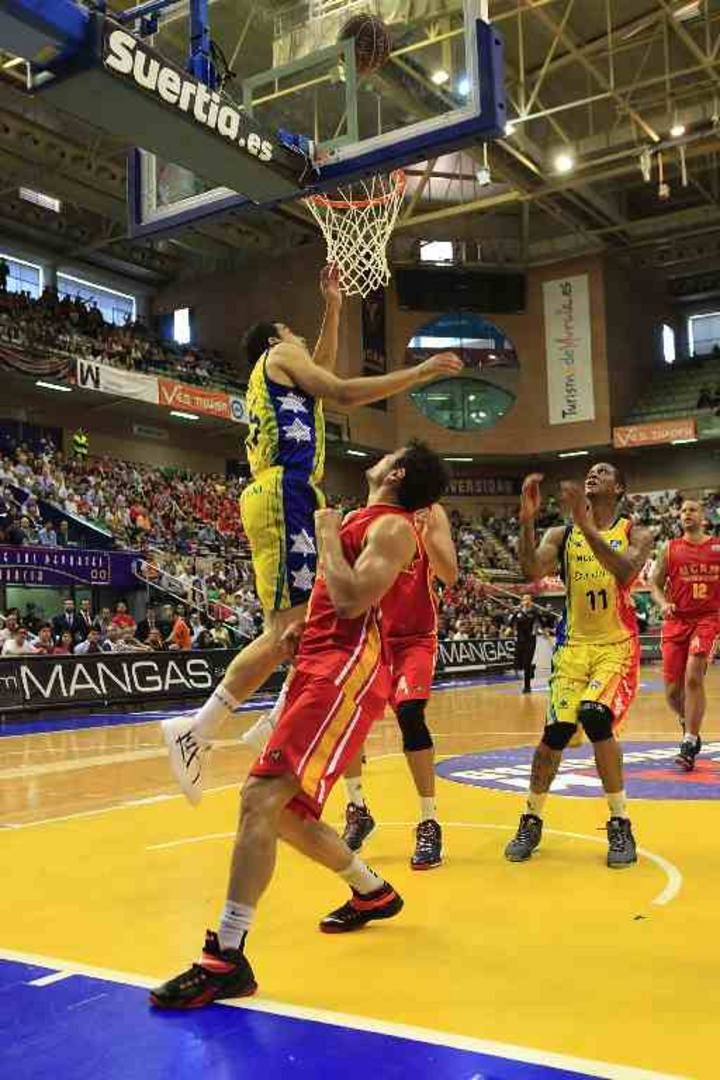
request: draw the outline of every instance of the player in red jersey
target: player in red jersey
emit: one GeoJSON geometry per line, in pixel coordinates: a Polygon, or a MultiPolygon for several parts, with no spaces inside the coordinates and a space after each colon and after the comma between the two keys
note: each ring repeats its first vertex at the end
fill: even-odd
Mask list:
{"type": "Polygon", "coordinates": [[[720,540],[704,531],[704,512],[701,502],[685,498],[680,509],[681,538],[670,540],[661,552],[652,575],[651,588],[653,598],[660,608],[663,618],[662,640],[663,672],[668,703],[680,719],[684,734],[676,762],[687,771],[691,771],[701,747],[700,733],[706,706],[705,678],[720,632],[720,540]]]}
{"type": "Polygon", "coordinates": [[[440,458],[423,444],[415,443],[385,457],[368,472],[369,497],[367,506],[342,525],[339,512],[319,509],[315,516],[322,571],[314,585],[287,698],[275,730],[251,772],[242,792],[242,811],[232,859],[227,898],[217,932],[208,931],[201,961],[151,992],[151,1003],[164,1008],[193,1008],[224,998],[254,994],[257,984],[243,948],[257,904],[273,877],[278,837],[339,875],[351,887],[351,899],[319,923],[325,933],[357,930],[373,919],[386,919],[400,912],[404,902],[391,886],[366,866],[333,829],[318,820],[331,788],[364,741],[373,723],[383,715],[391,680],[379,606],[417,556],[418,542],[413,513],[441,498],[448,475],[440,458]]]}
{"type": "MultiPolygon", "coordinates": [[[[437,818],[435,795],[434,744],[425,719],[425,708],[430,695],[437,653],[437,608],[433,587],[433,577],[437,577],[446,585],[453,586],[458,576],[457,556],[447,515],[439,503],[415,515],[419,538],[418,553],[412,565],[400,575],[395,587],[381,602],[383,629],[389,645],[392,683],[390,701],[401,729],[404,750],[420,801],[420,820],[415,832],[416,842],[410,865],[415,871],[435,868],[442,862],[442,830],[437,818]]],[[[362,787],[362,749],[345,771],[348,800],[343,838],[351,849],[357,851],[375,829],[375,822],[365,802],[362,787]]]]}

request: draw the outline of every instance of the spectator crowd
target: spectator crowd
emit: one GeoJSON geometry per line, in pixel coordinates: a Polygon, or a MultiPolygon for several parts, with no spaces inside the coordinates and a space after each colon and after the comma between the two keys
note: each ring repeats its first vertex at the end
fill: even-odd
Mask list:
{"type": "Polygon", "coordinates": [[[56,289],[47,286],[39,299],[32,298],[28,292],[5,292],[0,274],[0,353],[7,362],[26,371],[34,368],[37,374],[74,374],[74,362],[79,359],[107,364],[124,370],[161,375],[205,387],[217,386],[240,387],[236,376],[219,352],[188,345],[180,345],[155,335],[141,321],[129,322],[123,326],[107,323],[96,303],[67,295],[59,296],[56,289]]]}
{"type": "MultiPolygon", "coordinates": [[[[0,542],[11,545],[69,546],[74,543],[66,517],[101,527],[113,534],[117,545],[139,551],[138,571],[153,597],[174,598],[173,613],[189,626],[191,644],[234,644],[253,638],[262,622],[238,508],[243,481],[220,476],[158,468],[110,458],[62,458],[48,441],[33,448],[26,445],[0,451],[0,542]],[[41,510],[49,505],[56,511],[54,524],[41,510]]],[[[459,555],[460,578],[452,588],[439,589],[440,634],[447,639],[512,637],[512,602],[502,590],[523,580],[518,560],[519,525],[516,516],[489,510],[471,520],[452,510],[451,524],[459,555]]],[[[677,533],[677,515],[682,497],[676,490],[628,496],[624,510],[652,531],[657,546],[677,533]]],[[[87,649],[179,647],[185,636],[170,639],[170,617],[165,610],[159,635],[129,633],[134,628],[100,618],[97,640],[91,639],[87,649]]],[[[89,639],[81,610],[64,626],[55,618],[51,623],[52,649],[62,649],[75,650],[89,639]]],[[[561,507],[550,497],[538,523],[540,530],[564,522],[561,507]]],[[[48,631],[25,622],[24,648],[42,648],[48,631]]],[[[720,536],[720,493],[705,500],[710,527],[720,536]]],[[[346,512],[358,504],[344,496],[329,502],[346,512]]],[[[152,607],[146,621],[159,621],[152,607]]]]}
{"type": "Polygon", "coordinates": [[[137,623],[124,601],[119,601],[113,610],[105,606],[97,613],[92,612],[90,600],[81,600],[79,609],[69,597],[63,603],[62,609],[49,619],[42,619],[30,604],[23,615],[15,608],[0,616],[0,655],[7,657],[23,655],[61,656],[124,652],[184,651],[203,649],[225,649],[237,647],[255,635],[259,628],[258,621],[251,618],[249,624],[242,623],[239,616],[245,614],[244,607],[237,610],[228,604],[227,611],[202,614],[190,610],[182,603],[149,606],[143,618],[137,623]],[[226,620],[214,615],[226,614],[226,620]]]}
{"type": "Polygon", "coordinates": [[[50,446],[36,452],[22,445],[11,453],[0,450],[0,541],[14,545],[66,546],[73,543],[67,519],[55,526],[42,515],[40,500],[59,513],[112,533],[119,547],[147,550],[157,548],[180,556],[216,553],[227,559],[247,556],[247,546],[238,511],[238,501],[244,482],[218,475],[191,473],[185,470],[153,467],[113,458],[62,459],[50,446]]]}

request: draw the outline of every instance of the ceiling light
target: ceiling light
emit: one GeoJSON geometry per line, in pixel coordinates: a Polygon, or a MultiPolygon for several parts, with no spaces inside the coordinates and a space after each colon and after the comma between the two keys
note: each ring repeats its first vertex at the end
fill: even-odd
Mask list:
{"type": "Polygon", "coordinates": [[[478,167],[476,170],[476,179],[479,186],[488,186],[492,183],[492,179],[489,167],[484,165],[478,167]]]}
{"type": "Polygon", "coordinates": [[[72,392],[72,387],[38,379],[35,383],[35,386],[60,392],[72,392]]]}
{"type": "Polygon", "coordinates": [[[467,76],[463,76],[458,80],[457,87],[457,92],[462,96],[468,96],[470,89],[470,81],[467,76]]]}
{"type": "Polygon", "coordinates": [[[447,456],[442,460],[449,462],[472,463],[474,459],[472,457],[454,456],[447,456]]]}
{"type": "Polygon", "coordinates": [[[59,214],[62,208],[62,204],[60,200],[37,190],[21,186],[18,190],[19,197],[24,200],[59,214]]]}
{"type": "Polygon", "coordinates": [[[575,451],[570,451],[558,453],[558,458],[571,458],[585,456],[589,454],[589,450],[573,450],[575,451]]]}
{"type": "Polygon", "coordinates": [[[347,455],[357,457],[366,458],[370,455],[367,452],[359,450],[351,449],[347,449],[346,452],[347,455]]]}
{"type": "Polygon", "coordinates": [[[682,445],[695,443],[698,441],[697,437],[691,437],[689,438],[684,438],[676,439],[671,441],[671,445],[682,445]]]}
{"type": "Polygon", "coordinates": [[[686,126],[682,123],[678,121],[675,121],[670,129],[670,136],[673,138],[680,138],[685,134],[686,130],[686,126]]]}
{"type": "Polygon", "coordinates": [[[438,68],[431,75],[431,79],[432,83],[438,86],[444,85],[450,78],[449,74],[444,68],[438,68]]]}
{"type": "Polygon", "coordinates": [[[516,125],[512,121],[508,121],[505,125],[504,132],[505,136],[508,137],[512,136],[516,130],[516,125]]]}
{"type": "Polygon", "coordinates": [[[199,420],[199,415],[192,413],[179,410],[170,410],[170,415],[178,418],[190,421],[195,421],[199,420]]]}
{"type": "Polygon", "coordinates": [[[565,150],[557,153],[554,158],[553,167],[556,173],[561,174],[566,174],[572,171],[575,166],[575,159],[573,153],[569,150],[565,150]]]}

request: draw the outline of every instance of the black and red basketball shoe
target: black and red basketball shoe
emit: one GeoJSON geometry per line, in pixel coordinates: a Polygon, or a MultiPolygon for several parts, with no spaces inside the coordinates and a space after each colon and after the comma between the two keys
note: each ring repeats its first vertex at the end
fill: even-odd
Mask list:
{"type": "Polygon", "coordinates": [[[362,895],[353,888],[351,899],[343,905],[323,918],[318,926],[323,933],[345,933],[361,929],[371,921],[391,918],[402,910],[404,903],[400,896],[389,883],[384,882],[382,886],[371,893],[362,895]]]}
{"type": "Polygon", "coordinates": [[[150,1003],[157,1007],[168,1009],[188,1009],[202,1007],[220,999],[250,996],[256,992],[257,984],[250,964],[241,949],[221,949],[216,932],[208,930],[200,962],[192,964],[190,968],[150,992],[150,1003]]]}

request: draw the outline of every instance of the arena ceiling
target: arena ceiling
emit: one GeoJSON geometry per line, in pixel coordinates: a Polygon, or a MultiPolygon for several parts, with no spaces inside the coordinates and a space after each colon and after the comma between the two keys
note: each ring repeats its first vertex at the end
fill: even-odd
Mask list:
{"type": "MultiPolygon", "coordinates": [[[[669,275],[720,265],[720,0],[489,0],[489,14],[504,36],[511,130],[487,152],[488,177],[483,175],[484,157],[480,146],[411,166],[410,197],[393,245],[396,259],[411,258],[420,238],[449,239],[462,243],[466,259],[501,266],[536,264],[588,252],[606,252],[635,264],[665,268],[669,275]],[[558,174],[556,158],[562,150],[575,160],[571,172],[558,174]]],[[[0,231],[56,249],[60,258],[83,258],[155,283],[204,270],[240,265],[260,252],[276,251],[314,239],[314,228],[300,208],[289,206],[277,212],[245,212],[159,239],[131,243],[126,239],[125,146],[95,128],[48,109],[40,96],[29,100],[23,90],[24,66],[15,57],[0,53],[0,231]],[[61,198],[64,211],[58,216],[17,199],[19,185],[37,188],[61,198]]],[[[254,68],[272,65],[272,20],[283,4],[256,0],[210,0],[213,34],[240,79],[252,56],[254,68]]],[[[155,37],[157,48],[180,59],[186,49],[185,3],[177,3],[155,37]]],[[[439,16],[460,0],[395,0],[432,32],[439,16]]],[[[381,74],[392,93],[393,59],[381,74]]],[[[110,11],[128,7],[127,0],[109,0],[110,11]]]]}

